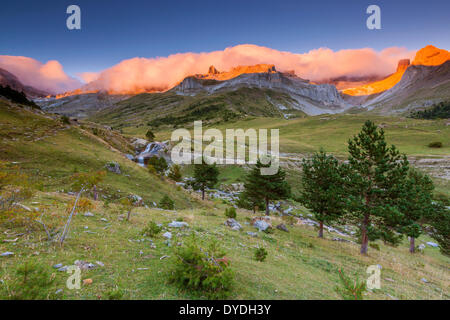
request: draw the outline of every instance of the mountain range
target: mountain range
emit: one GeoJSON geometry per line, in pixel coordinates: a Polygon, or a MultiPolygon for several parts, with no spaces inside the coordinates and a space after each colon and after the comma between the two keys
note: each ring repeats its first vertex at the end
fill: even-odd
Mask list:
{"type": "Polygon", "coordinates": [[[350,110],[354,112],[374,112],[382,114],[406,113],[418,108],[423,108],[438,102],[450,99],[450,55],[448,51],[429,45],[418,51],[414,60],[404,59],[399,61],[396,72],[383,78],[377,77],[345,77],[317,82],[312,82],[297,75],[292,71],[279,71],[274,64],[260,64],[249,66],[237,66],[227,71],[220,71],[212,65],[206,74],[195,74],[182,79],[174,87],[164,90],[150,87],[147,92],[137,94],[132,92],[120,94],[96,90],[95,80],[79,89],[56,96],[49,96],[45,93],[32,87],[23,85],[14,75],[0,68],[0,85],[8,85],[19,91],[23,91],[44,109],[53,112],[81,118],[90,117],[122,118],[135,120],[142,116],[144,121],[158,120],[169,123],[179,116],[198,115],[209,117],[219,114],[226,118],[240,117],[248,115],[263,116],[279,116],[287,118],[294,116],[344,112],[350,110]]]}

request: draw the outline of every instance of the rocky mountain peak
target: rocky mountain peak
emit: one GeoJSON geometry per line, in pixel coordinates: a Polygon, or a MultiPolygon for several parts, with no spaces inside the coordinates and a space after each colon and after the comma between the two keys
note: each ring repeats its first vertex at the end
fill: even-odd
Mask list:
{"type": "Polygon", "coordinates": [[[219,74],[219,72],[212,64],[209,68],[208,73],[209,74],[219,74]]]}
{"type": "Polygon", "coordinates": [[[418,65],[433,66],[440,65],[444,63],[448,60],[450,60],[450,52],[444,49],[437,48],[432,45],[429,45],[417,51],[417,52],[414,60],[412,64],[414,65],[418,65]]]}
{"type": "Polygon", "coordinates": [[[401,72],[405,70],[406,70],[406,69],[410,64],[410,59],[402,59],[400,60],[399,60],[396,72],[401,72]]]}

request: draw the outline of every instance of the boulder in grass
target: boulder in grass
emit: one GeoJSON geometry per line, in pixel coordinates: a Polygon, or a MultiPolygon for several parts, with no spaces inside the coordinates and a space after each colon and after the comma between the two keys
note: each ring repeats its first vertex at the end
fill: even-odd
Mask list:
{"type": "Polygon", "coordinates": [[[242,227],[234,218],[230,218],[225,221],[225,225],[229,226],[232,229],[237,231],[242,229],[242,227]]]}
{"type": "Polygon", "coordinates": [[[280,230],[285,232],[289,232],[289,231],[286,226],[286,225],[282,223],[276,226],[276,228],[280,230]]]}
{"type": "Polygon", "coordinates": [[[189,226],[188,223],[181,221],[182,222],[178,221],[173,221],[167,225],[169,226],[167,227],[171,227],[178,228],[187,227],[189,226]]]}
{"type": "Polygon", "coordinates": [[[271,223],[270,222],[270,217],[256,217],[252,219],[252,225],[258,229],[260,231],[266,231],[267,229],[272,227],[271,223]]]}

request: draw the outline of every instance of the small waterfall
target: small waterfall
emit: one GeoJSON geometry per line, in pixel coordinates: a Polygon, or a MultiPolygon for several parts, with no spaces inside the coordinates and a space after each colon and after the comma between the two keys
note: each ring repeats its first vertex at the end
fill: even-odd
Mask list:
{"type": "Polygon", "coordinates": [[[147,156],[158,155],[158,151],[166,147],[165,146],[163,143],[157,142],[152,142],[148,144],[143,152],[142,152],[136,157],[139,165],[144,166],[145,166],[144,160],[144,156],[147,155],[147,156]]]}

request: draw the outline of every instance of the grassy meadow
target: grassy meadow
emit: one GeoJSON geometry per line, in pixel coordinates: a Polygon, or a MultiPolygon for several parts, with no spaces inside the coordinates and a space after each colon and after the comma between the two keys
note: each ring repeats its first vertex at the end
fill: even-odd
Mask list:
{"type": "MultiPolygon", "coordinates": [[[[3,239],[12,239],[20,230],[6,230],[0,234],[0,251],[15,251],[15,256],[0,259],[0,278],[7,280],[12,276],[15,267],[28,259],[34,259],[45,265],[55,274],[54,290],[64,289],[57,297],[63,299],[108,299],[108,292],[117,288],[123,291],[123,299],[199,299],[206,298],[192,291],[184,291],[168,282],[168,276],[173,256],[173,248],[168,246],[161,234],[152,239],[141,234],[143,228],[150,220],[164,225],[176,219],[186,221],[190,226],[184,229],[166,228],[176,237],[170,241],[173,246],[195,234],[199,242],[217,239],[226,251],[235,275],[232,299],[340,299],[334,289],[338,283],[337,269],[341,268],[354,278],[355,273],[361,279],[367,278],[366,270],[369,265],[381,264],[381,289],[367,292],[366,299],[449,299],[450,276],[448,272],[449,258],[441,255],[438,248],[427,247],[422,254],[410,255],[406,241],[396,248],[377,242],[381,250],[370,248],[368,256],[359,256],[359,247],[356,243],[332,241],[336,234],[325,232],[325,239],[317,239],[315,228],[300,224],[289,226],[289,233],[275,229],[273,234],[258,233],[257,237],[251,237],[245,232],[257,230],[247,224],[254,215],[250,212],[239,209],[237,219],[243,226],[243,231],[233,231],[225,225],[224,206],[220,201],[208,202],[200,209],[187,210],[181,208],[173,211],[139,208],[135,209],[129,222],[119,219],[121,209],[113,204],[106,209],[102,202],[95,202],[94,217],[75,216],[69,237],[64,247],[46,242],[44,232],[34,232],[21,237],[15,243],[5,243],[3,239]],[[105,266],[82,272],[82,279],[92,279],[92,284],[82,284],[81,290],[68,290],[65,285],[68,274],[52,268],[54,264],[72,265],[76,259],[95,263],[100,260],[105,266]],[[265,247],[269,254],[265,262],[258,262],[253,257],[256,246],[265,247]],[[424,284],[422,277],[429,281],[424,284]]],[[[42,203],[51,203],[53,215],[65,215],[63,210],[70,197],[56,193],[39,193],[26,205],[37,206],[42,203]]],[[[282,221],[279,217],[272,217],[272,225],[282,221]]],[[[431,239],[424,236],[417,240],[418,244],[431,239]]]]}
{"type": "MultiPolygon", "coordinates": [[[[40,186],[32,198],[21,203],[31,208],[46,208],[45,221],[56,223],[65,221],[67,203],[74,199],[74,195],[69,195],[72,173],[105,169],[105,164],[112,160],[120,164],[121,175],[108,171],[99,191],[101,201],[94,201],[93,216],[75,215],[64,248],[47,240],[45,232],[38,228],[31,231],[5,224],[0,226],[0,252],[14,252],[12,256],[0,257],[0,289],[14,277],[17,267],[26,261],[34,260],[45,266],[55,279],[51,289],[52,297],[60,299],[109,299],[111,290],[120,289],[123,293],[122,299],[205,299],[200,293],[182,290],[167,281],[174,254],[172,249],[194,234],[200,243],[215,239],[224,247],[235,275],[231,299],[340,299],[334,288],[338,285],[337,269],[341,268],[352,277],[367,278],[366,270],[369,265],[381,265],[381,289],[366,292],[366,299],[449,299],[450,275],[448,271],[450,260],[439,252],[439,248],[427,246],[423,253],[410,255],[407,240],[397,247],[388,246],[378,241],[379,250],[370,247],[368,256],[359,255],[359,245],[353,242],[333,241],[337,234],[325,232],[325,239],[318,239],[316,228],[303,224],[288,225],[289,233],[274,228],[274,234],[259,232],[249,224],[254,214],[245,210],[238,210],[237,219],[244,229],[235,231],[224,225],[226,203],[221,200],[200,201],[198,194],[187,191],[169,181],[158,178],[123,155],[131,146],[120,136],[105,136],[93,134],[86,123],[67,125],[57,116],[22,108],[0,100],[0,159],[15,163],[40,186]],[[142,196],[146,204],[157,202],[166,194],[175,200],[175,211],[141,207],[133,209],[130,222],[123,219],[125,213],[117,200],[130,194],[142,196]],[[92,284],[83,284],[80,290],[66,289],[68,274],[51,267],[57,264],[72,265],[76,259],[105,265],[82,272],[82,279],[92,279],[92,284]],[[151,221],[163,224],[165,231],[171,231],[174,237],[169,247],[161,233],[152,239],[141,234],[142,229],[151,221]],[[254,259],[254,249],[259,246],[265,247],[269,254],[265,262],[259,262],[254,259]],[[172,220],[183,220],[189,224],[189,228],[179,229],[166,227],[172,220]],[[256,237],[248,235],[249,231],[258,233],[256,237]]],[[[278,118],[251,118],[222,125],[218,128],[280,128],[281,151],[301,154],[316,151],[321,147],[340,156],[345,156],[347,139],[358,132],[365,119],[362,115],[335,115],[285,120],[278,118]]],[[[443,156],[449,154],[449,127],[442,121],[425,121],[409,119],[377,117],[374,121],[385,126],[388,143],[395,143],[402,152],[416,156],[443,156]],[[427,144],[437,139],[445,144],[442,149],[428,149],[427,144]]],[[[230,166],[221,168],[219,184],[242,182],[246,168],[230,166]]],[[[125,136],[144,136],[148,126],[122,128],[125,136]]],[[[299,185],[300,173],[288,167],[288,180],[294,188],[299,185]]],[[[169,139],[171,130],[162,128],[156,132],[156,140],[169,139]]],[[[424,234],[416,241],[416,245],[433,240],[424,234]]],[[[280,217],[272,216],[272,226],[282,222],[280,217]]],[[[183,167],[184,176],[192,174],[192,167],[183,167]]],[[[294,213],[306,215],[310,212],[302,207],[294,213]]]]}

